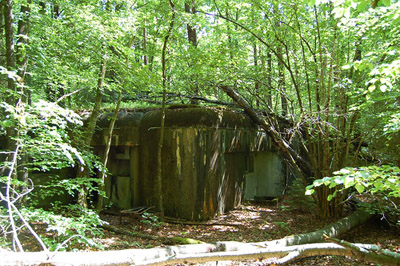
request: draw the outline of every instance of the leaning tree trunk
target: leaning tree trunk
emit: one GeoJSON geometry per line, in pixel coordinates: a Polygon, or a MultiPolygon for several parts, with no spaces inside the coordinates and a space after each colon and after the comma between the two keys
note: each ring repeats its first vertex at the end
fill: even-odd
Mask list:
{"type": "Polygon", "coordinates": [[[292,148],[289,144],[275,128],[272,122],[272,119],[267,120],[261,115],[254,110],[235,90],[228,86],[224,85],[219,85],[219,88],[223,90],[229,96],[249,115],[252,120],[262,128],[271,139],[273,143],[283,155],[288,162],[297,170],[297,173],[301,178],[305,184],[309,184],[313,181],[309,178],[314,174],[312,168],[306,160],[302,158],[299,153],[292,148]]]}
{"type": "MultiPolygon", "coordinates": [[[[100,192],[105,193],[105,187],[106,169],[108,161],[110,149],[111,148],[112,138],[114,128],[118,115],[119,109],[120,111],[120,106],[122,95],[122,89],[119,91],[117,103],[112,117],[110,123],[107,134],[105,135],[108,136],[108,137],[105,150],[103,156],[102,161],[104,168],[100,173],[100,179],[99,188],[100,192]]],[[[99,212],[102,210],[104,199],[103,195],[99,194],[97,206],[97,212],[99,212]]]]}

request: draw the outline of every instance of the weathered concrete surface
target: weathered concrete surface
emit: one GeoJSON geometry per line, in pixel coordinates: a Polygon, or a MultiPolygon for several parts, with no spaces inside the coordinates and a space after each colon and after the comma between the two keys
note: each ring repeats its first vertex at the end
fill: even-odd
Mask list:
{"type": "MultiPolygon", "coordinates": [[[[266,137],[261,135],[257,138],[258,130],[247,116],[230,111],[216,109],[196,108],[167,110],[166,116],[162,160],[163,192],[165,215],[193,220],[203,220],[211,218],[218,213],[222,213],[235,207],[240,203],[243,192],[243,177],[246,170],[245,157],[252,150],[266,150],[268,145],[266,137]]],[[[156,174],[158,137],[161,111],[152,111],[143,116],[141,127],[141,133],[140,164],[142,168],[143,183],[141,185],[141,204],[155,205],[157,198],[154,185],[156,174]]]]}
{"type": "MultiPolygon", "coordinates": [[[[276,153],[271,146],[265,133],[261,132],[248,116],[224,109],[197,107],[195,108],[183,108],[167,109],[166,115],[162,159],[162,184],[165,215],[178,218],[194,220],[206,220],[235,207],[242,202],[245,177],[247,173],[258,169],[256,182],[262,180],[262,176],[269,173],[275,174],[279,172],[281,168],[267,170],[262,167],[264,158],[268,160],[268,156],[258,155],[263,152],[276,153]],[[256,154],[261,160],[249,160],[250,156],[256,154]]],[[[155,190],[155,180],[157,172],[157,153],[161,116],[161,110],[146,111],[130,113],[124,112],[120,114],[115,128],[109,162],[108,166],[112,175],[107,179],[106,187],[108,195],[119,208],[126,208],[140,205],[155,206],[157,201],[155,190]]],[[[101,156],[106,138],[103,131],[96,134],[93,144],[101,156]]],[[[98,126],[106,128],[109,120],[104,117],[98,126]]],[[[274,167],[273,163],[268,167],[274,167]]]]}
{"type": "MultiPolygon", "coordinates": [[[[142,118],[144,114],[144,111],[123,111],[118,114],[117,120],[115,124],[114,129],[112,140],[112,146],[135,146],[139,145],[140,136],[139,135],[139,129],[142,118]]],[[[101,117],[97,124],[97,127],[102,129],[96,134],[94,134],[92,142],[92,146],[104,146],[108,137],[105,132],[106,132],[110,122],[112,114],[108,113],[101,117]]]]}

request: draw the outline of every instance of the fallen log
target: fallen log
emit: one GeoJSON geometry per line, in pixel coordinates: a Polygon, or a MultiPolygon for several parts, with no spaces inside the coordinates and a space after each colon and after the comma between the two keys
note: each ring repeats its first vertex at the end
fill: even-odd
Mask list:
{"type": "Polygon", "coordinates": [[[312,243],[322,242],[325,240],[326,236],[331,237],[336,237],[345,233],[355,227],[365,223],[367,221],[373,216],[369,213],[362,210],[357,210],[352,214],[337,221],[319,230],[313,232],[302,234],[295,235],[286,237],[279,240],[274,241],[268,241],[257,243],[260,245],[268,246],[275,245],[286,245],[284,246],[298,245],[312,243]]]}
{"type": "MultiPolygon", "coordinates": [[[[363,253],[359,253],[335,243],[316,243],[312,244],[298,245],[285,247],[279,246],[273,246],[265,248],[260,248],[252,245],[252,248],[245,251],[215,252],[215,246],[210,244],[174,246],[161,248],[143,249],[135,249],[111,251],[93,252],[60,252],[56,253],[34,252],[19,253],[17,257],[14,252],[0,252],[1,257],[0,261],[2,265],[97,265],[165,265],[201,263],[212,261],[244,261],[256,259],[260,260],[270,259],[264,264],[285,264],[303,258],[308,257],[328,255],[343,256],[350,256],[363,261],[377,262],[383,265],[400,265],[400,257],[377,254],[367,250],[363,253]]],[[[354,247],[364,248],[369,245],[351,243],[354,247]]]]}
{"type": "Polygon", "coordinates": [[[400,265],[400,254],[389,250],[382,249],[377,245],[358,245],[348,242],[344,240],[338,240],[340,239],[326,237],[326,241],[332,242],[337,244],[351,251],[353,255],[354,255],[364,261],[372,261],[384,265],[400,265]]]}
{"type": "Polygon", "coordinates": [[[32,252],[18,253],[6,251],[0,251],[0,265],[38,265],[42,263],[53,265],[91,265],[95,266],[102,265],[162,265],[188,263],[203,263],[209,261],[265,259],[269,258],[271,263],[282,264],[306,257],[321,255],[351,256],[361,260],[368,260],[387,265],[400,265],[400,257],[393,252],[373,249],[364,249],[373,245],[357,244],[350,243],[354,246],[367,251],[363,253],[356,252],[340,243],[310,243],[312,242],[324,242],[324,234],[330,238],[335,237],[366,221],[371,216],[364,212],[359,211],[320,230],[306,234],[286,237],[278,240],[252,243],[244,243],[231,241],[227,242],[218,242],[214,244],[202,244],[160,247],[149,249],[134,249],[114,251],[86,252],[32,252]]]}

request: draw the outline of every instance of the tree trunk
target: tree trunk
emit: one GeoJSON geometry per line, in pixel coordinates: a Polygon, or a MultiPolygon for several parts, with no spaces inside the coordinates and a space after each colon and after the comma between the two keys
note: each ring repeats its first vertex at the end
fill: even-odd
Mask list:
{"type": "MultiPolygon", "coordinates": [[[[19,84],[24,85],[25,83],[25,79],[28,63],[28,57],[27,50],[29,30],[29,25],[30,9],[29,5],[33,2],[29,0],[27,5],[21,5],[21,12],[22,18],[18,22],[18,28],[17,49],[17,53],[16,60],[18,67],[19,84]]],[[[26,103],[29,98],[28,96],[28,92],[23,90],[25,86],[21,86],[21,100],[26,103]]]]}
{"type": "MultiPolygon", "coordinates": [[[[282,63],[282,60],[278,60],[278,77],[279,75],[278,84],[278,89],[281,97],[281,103],[282,113],[281,111],[282,116],[286,116],[288,112],[288,104],[286,96],[286,83],[284,71],[284,67],[282,63]]],[[[280,44],[278,44],[277,52],[279,57],[282,58],[283,58],[282,48],[280,44]]]]}
{"type": "MultiPolygon", "coordinates": [[[[8,71],[16,71],[16,66],[14,53],[15,53],[14,42],[14,38],[13,15],[13,0],[7,0],[3,2],[4,20],[5,24],[6,44],[6,57],[7,67],[8,71]]],[[[15,93],[15,87],[16,89],[15,81],[9,77],[8,80],[8,91],[9,89],[8,95],[7,102],[12,105],[16,102],[15,93]]]]}
{"type": "MultiPolygon", "coordinates": [[[[254,43],[253,46],[253,55],[254,71],[255,73],[259,73],[258,60],[259,62],[258,56],[259,58],[258,52],[258,48],[256,43],[254,43]]],[[[254,86],[254,91],[256,95],[258,96],[260,92],[260,82],[258,77],[255,77],[254,86]]],[[[259,108],[260,104],[259,98],[257,97],[256,100],[256,106],[257,110],[259,108]]]]}
{"type": "MultiPolygon", "coordinates": [[[[16,71],[14,39],[13,14],[13,0],[2,1],[4,16],[5,37],[6,49],[6,63],[8,71],[16,71]]],[[[17,146],[16,141],[12,138],[18,136],[18,129],[14,127],[7,127],[6,130],[7,141],[6,146],[6,150],[11,152],[7,154],[7,155],[4,161],[11,162],[12,160],[12,151],[16,150],[17,146]]],[[[13,78],[7,77],[7,88],[6,95],[3,100],[14,107],[18,103],[16,89],[16,82],[13,78]]],[[[6,176],[9,174],[9,170],[7,167],[3,167],[0,171],[0,176],[6,176]]],[[[17,164],[14,169],[18,169],[17,164]]]]}
{"type": "Polygon", "coordinates": [[[381,249],[377,246],[373,245],[346,243],[351,245],[351,248],[343,247],[344,243],[339,244],[331,243],[319,243],[313,244],[283,247],[278,246],[266,248],[255,247],[250,244],[243,244],[242,250],[226,252],[216,250],[215,245],[207,244],[185,245],[160,248],[120,250],[112,251],[90,252],[60,252],[56,253],[52,252],[25,252],[17,255],[12,252],[3,252],[2,257],[2,261],[7,265],[65,265],[65,262],[75,265],[90,265],[94,266],[117,265],[159,265],[198,264],[214,261],[225,261],[234,260],[238,261],[260,259],[264,260],[269,259],[266,263],[271,264],[284,264],[308,257],[321,256],[344,256],[353,257],[362,261],[367,261],[389,266],[400,265],[400,257],[397,253],[381,249]]]}
{"type": "Polygon", "coordinates": [[[147,31],[146,27],[143,27],[143,51],[144,55],[143,59],[143,63],[145,66],[148,65],[147,48],[147,31]]]}
{"type": "Polygon", "coordinates": [[[164,136],[164,129],[166,109],[166,95],[167,83],[166,60],[166,52],[167,48],[168,40],[172,32],[175,20],[175,6],[171,0],[169,1],[172,11],[172,15],[169,27],[164,39],[162,51],[162,77],[163,93],[162,102],[160,127],[158,148],[157,153],[157,168],[156,183],[157,207],[161,214],[161,218],[163,218],[164,207],[163,206],[163,198],[162,193],[163,195],[162,184],[162,166],[163,168],[162,159],[162,155],[164,136]]]}
{"type": "MultiPolygon", "coordinates": [[[[107,166],[109,156],[109,152],[111,147],[112,139],[113,132],[115,123],[117,119],[120,108],[120,106],[122,95],[122,89],[119,91],[117,103],[112,117],[110,123],[107,134],[105,135],[108,136],[108,137],[105,150],[103,155],[102,162],[105,169],[107,166]]],[[[102,192],[105,193],[105,184],[106,172],[104,168],[100,173],[99,189],[101,193],[102,192]]],[[[100,194],[99,194],[97,206],[97,210],[98,214],[102,209],[103,207],[104,197],[100,194]]]]}
{"type": "Polygon", "coordinates": [[[99,74],[97,87],[96,92],[96,97],[95,102],[86,127],[84,134],[84,141],[85,145],[90,146],[99,115],[102,101],[103,93],[104,82],[107,66],[106,68],[107,62],[107,54],[105,53],[102,60],[100,67],[100,71],[99,74]]]}
{"type": "MultiPolygon", "coordinates": [[[[0,25],[4,25],[4,6],[3,1],[0,1],[0,25]]],[[[0,27],[0,36],[3,36],[4,32],[4,27],[0,27]]],[[[0,50],[3,54],[3,48],[4,48],[6,47],[1,47],[0,49],[2,50],[0,50]]],[[[0,61],[4,66],[6,64],[3,64],[3,60],[0,61]]]]}
{"type": "MultiPolygon", "coordinates": [[[[197,33],[195,28],[194,28],[189,24],[187,24],[187,27],[188,41],[193,47],[197,47],[197,33]]],[[[185,1],[185,12],[192,14],[195,14],[196,12],[194,2],[193,0],[191,4],[188,3],[188,1],[185,1]]]]}
{"type": "Polygon", "coordinates": [[[267,54],[267,92],[266,101],[268,106],[271,111],[272,109],[272,55],[270,51],[268,51],[267,54]]]}
{"type": "MultiPolygon", "coordinates": [[[[88,123],[83,134],[84,140],[84,145],[88,147],[90,146],[93,136],[94,132],[100,112],[101,104],[103,95],[103,91],[104,81],[106,73],[107,54],[105,53],[102,60],[100,68],[100,72],[98,80],[98,83],[96,91],[96,98],[94,106],[90,116],[88,120],[88,123]]],[[[86,186],[81,186],[78,197],[78,203],[84,207],[88,207],[87,200],[87,195],[86,186]]],[[[78,177],[82,178],[90,176],[89,168],[84,164],[78,171],[78,177]]]]}
{"type": "MultiPolygon", "coordinates": [[[[20,87],[19,92],[20,101],[25,104],[30,102],[29,92],[25,88],[25,78],[27,70],[28,63],[28,59],[27,48],[28,44],[29,26],[30,9],[29,5],[33,2],[29,0],[27,5],[21,5],[21,17],[18,22],[17,37],[17,41],[16,64],[18,69],[17,73],[19,78],[18,83],[20,87]]],[[[18,179],[28,184],[28,171],[25,165],[28,161],[27,155],[23,153],[18,163],[21,167],[18,167],[18,179]]]]}
{"type": "MultiPolygon", "coordinates": [[[[189,49],[188,53],[192,53],[191,52],[192,49],[196,49],[198,44],[197,41],[197,32],[195,28],[193,28],[188,22],[187,27],[187,32],[189,45],[193,48],[189,49]]],[[[199,95],[199,89],[196,80],[195,75],[191,74],[193,75],[190,78],[190,80],[195,81],[190,83],[190,89],[196,97],[197,96],[199,95]]],[[[193,15],[196,13],[195,4],[193,0],[190,4],[189,1],[185,1],[185,12],[186,12],[193,15]]],[[[189,68],[192,67],[194,61],[189,59],[188,64],[189,64],[189,68]]],[[[198,102],[197,100],[193,98],[190,102],[192,104],[197,104],[198,102]]],[[[192,59],[192,56],[190,56],[190,59],[192,59]]]]}

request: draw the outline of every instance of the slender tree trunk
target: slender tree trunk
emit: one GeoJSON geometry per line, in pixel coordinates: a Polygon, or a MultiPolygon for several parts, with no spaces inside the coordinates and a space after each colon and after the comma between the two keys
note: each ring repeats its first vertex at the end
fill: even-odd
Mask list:
{"type": "MultiPolygon", "coordinates": [[[[103,94],[103,90],[105,77],[106,73],[107,53],[105,53],[100,66],[100,70],[96,92],[96,97],[94,106],[90,116],[88,120],[88,123],[83,134],[84,136],[84,144],[88,147],[90,146],[93,136],[94,132],[100,112],[101,105],[103,94]]],[[[79,194],[78,199],[79,204],[84,207],[88,207],[86,186],[83,185],[80,190],[79,194]]],[[[90,177],[90,171],[87,166],[81,166],[81,168],[78,172],[78,177],[90,177]]]]}
{"type": "MultiPolygon", "coordinates": [[[[25,89],[25,79],[28,63],[28,52],[27,54],[30,20],[29,22],[30,12],[30,7],[31,1],[29,0],[27,5],[21,5],[21,17],[18,22],[17,35],[16,65],[17,69],[19,90],[19,97],[18,104],[24,105],[28,101],[30,102],[28,95],[28,93],[25,89]]],[[[26,168],[26,164],[28,159],[24,153],[22,153],[21,157],[18,161],[19,166],[17,170],[18,179],[28,184],[28,171],[26,168]]]]}
{"type": "MultiPolygon", "coordinates": [[[[30,0],[27,5],[21,5],[21,18],[18,22],[17,53],[16,59],[19,70],[18,68],[19,83],[22,85],[25,84],[25,78],[27,69],[28,61],[27,47],[28,43],[29,27],[30,8],[29,5],[33,2],[30,0]]],[[[21,86],[21,93],[22,101],[26,103],[27,95],[23,88],[25,86],[21,86]]]]}
{"type": "MultiPolygon", "coordinates": [[[[113,132],[114,130],[115,124],[117,120],[119,111],[120,111],[120,107],[122,96],[122,90],[123,86],[121,86],[119,91],[118,96],[117,102],[114,110],[106,136],[108,136],[104,153],[102,158],[102,162],[105,169],[107,166],[109,157],[109,153],[111,148],[113,132]]],[[[99,191],[105,194],[105,184],[106,172],[104,168],[100,173],[99,177],[100,179],[99,187],[99,191]]],[[[104,204],[104,198],[100,193],[98,199],[97,206],[97,210],[98,214],[102,209],[104,204]]],[[[104,67],[101,68],[102,78],[104,83],[105,73],[105,60],[104,63],[104,67]]],[[[135,35],[129,42],[128,48],[132,48],[133,44],[135,40],[135,35]]],[[[129,61],[127,56],[125,64],[126,63],[127,65],[129,61]]],[[[145,35],[145,27],[144,29],[144,37],[145,35]]]]}
{"type": "MultiPolygon", "coordinates": [[[[3,12],[4,10],[4,16],[6,40],[6,57],[7,67],[8,71],[15,71],[16,69],[15,57],[14,38],[13,15],[13,0],[4,0],[3,3],[4,7],[3,12]]],[[[16,82],[12,78],[8,78],[8,85],[9,95],[7,100],[9,104],[13,105],[16,101],[15,92],[16,86],[16,82]]]]}
{"type": "MultiPolygon", "coordinates": [[[[277,59],[278,69],[278,90],[280,94],[281,104],[281,113],[284,117],[288,112],[288,105],[286,93],[286,86],[285,73],[284,71],[285,67],[283,63],[284,63],[284,58],[282,49],[283,44],[281,40],[277,43],[277,49],[276,47],[278,61],[277,59]]],[[[276,4],[274,7],[275,22],[275,26],[278,32],[280,30],[281,26],[279,7],[276,4]]]]}
{"type": "MultiPolygon", "coordinates": [[[[195,28],[193,28],[188,22],[187,26],[187,30],[188,40],[190,47],[193,48],[189,50],[189,54],[190,53],[192,49],[195,49],[196,49],[198,44],[197,41],[197,32],[195,28]]],[[[190,78],[190,87],[191,91],[193,91],[194,96],[198,96],[199,94],[199,89],[198,85],[199,84],[193,83],[197,81],[194,73],[190,78]]],[[[193,15],[196,13],[195,4],[193,0],[190,4],[188,0],[186,1],[185,2],[185,12],[186,12],[193,15]]],[[[189,68],[193,66],[194,61],[193,60],[189,60],[189,68]]],[[[191,104],[196,104],[199,102],[195,99],[191,99],[191,104]]]]}
{"type": "Polygon", "coordinates": [[[272,106],[272,70],[273,72],[272,65],[272,55],[270,51],[268,51],[267,54],[267,92],[266,101],[271,110],[273,109],[272,106]]]}
{"type": "Polygon", "coordinates": [[[107,55],[105,52],[102,62],[101,62],[99,75],[98,82],[96,90],[96,96],[94,105],[90,116],[88,120],[88,125],[87,123],[86,129],[84,133],[84,141],[87,146],[90,146],[96,125],[98,117],[99,117],[103,93],[104,82],[106,73],[107,65],[106,67],[107,61],[107,55]]]}
{"type": "Polygon", "coordinates": [[[164,39],[162,50],[162,80],[163,92],[161,114],[161,120],[160,125],[159,140],[157,154],[157,165],[156,186],[157,202],[157,206],[163,217],[164,210],[163,201],[162,178],[162,173],[163,175],[162,168],[163,167],[162,160],[162,154],[164,138],[164,129],[166,110],[166,100],[167,78],[167,72],[166,59],[167,45],[173,29],[175,20],[175,8],[174,4],[171,0],[169,1],[172,12],[172,15],[169,27],[164,39]]]}
{"type": "MultiPolygon", "coordinates": [[[[2,1],[0,1],[0,25],[4,25],[4,2],[2,1]]],[[[4,32],[4,27],[2,27],[4,26],[0,27],[0,36],[3,36],[4,32]]],[[[1,48],[0,52],[1,50],[3,53],[3,49],[6,47],[1,47],[0,50],[1,48]]],[[[1,61],[0,61],[1,63],[3,62],[1,61]]]]}
{"type": "MultiPolygon", "coordinates": [[[[229,53],[229,57],[231,61],[232,62],[234,58],[232,46],[233,46],[233,43],[231,33],[231,28],[229,24],[227,24],[228,46],[229,53]]],[[[225,12],[225,17],[228,19],[230,19],[229,6],[227,6],[225,12]]]]}
{"type": "Polygon", "coordinates": [[[146,27],[143,27],[143,48],[144,56],[143,61],[144,65],[148,65],[147,48],[147,31],[146,27]]]}
{"type": "MultiPolygon", "coordinates": [[[[253,46],[253,56],[254,72],[256,73],[260,73],[258,65],[259,57],[258,52],[258,48],[256,43],[254,43],[253,46]]],[[[258,74],[255,78],[254,85],[255,94],[258,96],[260,92],[260,83],[258,74]]],[[[259,98],[257,96],[256,101],[256,108],[259,108],[260,104],[259,98]]]]}
{"type": "MultiPolygon", "coordinates": [[[[282,62],[282,60],[278,60],[278,78],[279,76],[278,83],[278,88],[281,98],[281,106],[282,110],[281,112],[284,117],[288,112],[288,104],[286,96],[286,83],[285,79],[284,68],[282,62]]],[[[278,43],[277,53],[278,51],[278,56],[281,58],[283,58],[282,48],[278,43]]]]}
{"type": "MultiPolygon", "coordinates": [[[[105,168],[107,167],[108,160],[109,156],[109,152],[111,147],[113,132],[120,108],[121,99],[122,93],[122,89],[120,89],[116,106],[112,117],[110,123],[106,136],[108,136],[108,138],[106,144],[106,148],[103,155],[102,162],[105,168]]],[[[105,193],[105,185],[106,171],[105,170],[101,171],[100,176],[99,190],[105,193]]],[[[97,212],[101,211],[103,206],[104,198],[102,195],[99,195],[97,207],[97,212]]]]}

